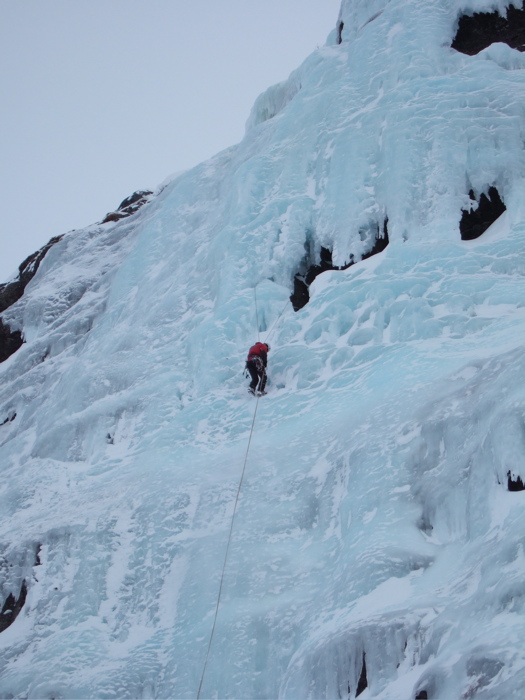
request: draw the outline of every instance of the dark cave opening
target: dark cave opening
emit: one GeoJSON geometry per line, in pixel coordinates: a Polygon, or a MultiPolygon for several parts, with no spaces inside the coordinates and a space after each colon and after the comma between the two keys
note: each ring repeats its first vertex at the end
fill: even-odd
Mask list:
{"type": "Polygon", "coordinates": [[[367,259],[383,251],[387,247],[389,242],[388,233],[388,218],[385,218],[382,229],[381,230],[379,224],[376,226],[376,230],[374,232],[374,242],[370,250],[361,256],[361,260],[367,259]]]}
{"type": "Polygon", "coordinates": [[[507,9],[506,18],[496,11],[489,13],[475,13],[471,15],[462,15],[459,20],[458,28],[452,44],[452,48],[467,55],[474,55],[496,42],[502,42],[517,50],[525,51],[525,10],[519,9],[511,5],[507,9]]]}
{"type": "Polygon", "coordinates": [[[374,224],[360,232],[361,239],[368,243],[369,249],[358,257],[351,253],[349,257],[349,262],[341,266],[334,266],[332,259],[332,249],[321,246],[318,263],[313,261],[314,256],[311,251],[312,244],[308,236],[305,244],[306,252],[300,266],[300,270],[294,275],[294,288],[290,298],[294,311],[298,311],[309,302],[309,287],[318,275],[328,270],[345,270],[356,263],[383,251],[389,243],[388,232],[388,218],[385,219],[381,228],[379,224],[374,224]]]}
{"type": "MultiPolygon", "coordinates": [[[[488,191],[488,195],[482,193],[479,199],[477,209],[462,210],[462,215],[459,226],[462,240],[473,240],[480,236],[506,211],[506,207],[499,194],[498,190],[492,185],[488,191]]],[[[473,203],[477,201],[474,194],[473,190],[470,190],[469,195],[473,203]]]]}
{"type": "MultiPolygon", "coordinates": [[[[340,267],[335,267],[332,262],[332,250],[321,246],[320,257],[320,262],[317,264],[310,264],[304,272],[298,272],[294,277],[294,290],[290,297],[294,310],[297,311],[305,306],[309,301],[309,287],[316,277],[323,272],[330,270],[339,270],[346,269],[353,264],[353,256],[350,263],[340,267]]],[[[304,260],[302,266],[305,266],[304,260]]]]}

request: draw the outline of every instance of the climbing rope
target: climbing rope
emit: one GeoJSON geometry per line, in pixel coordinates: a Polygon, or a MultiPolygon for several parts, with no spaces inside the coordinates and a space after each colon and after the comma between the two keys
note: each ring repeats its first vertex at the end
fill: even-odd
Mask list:
{"type": "Polygon", "coordinates": [[[215,610],[213,623],[206,654],[202,672],[197,696],[197,700],[200,699],[201,692],[215,630],[222,592],[225,573],[230,546],[238,503],[243,481],[245,473],[248,456],[252,438],[257,411],[259,398],[257,397],[249,438],[242,471],[237,491],[234,507],[223,564],[217,600],[215,610]]]}
{"type": "MultiPolygon", "coordinates": [[[[239,498],[244,478],[257,412],[259,397],[257,395],[255,408],[242,470],[237,490],[227,543],[222,569],[219,588],[212,627],[202,671],[196,700],[200,700],[203,683],[215,631],[222,593],[225,573],[232,536],[239,498]]],[[[257,327],[258,338],[259,340],[259,332],[258,311],[256,287],[254,287],[255,306],[257,327]]]]}
{"type": "Polygon", "coordinates": [[[291,301],[287,300],[282,310],[274,323],[273,323],[271,328],[267,335],[266,340],[270,340],[269,339],[279,320],[288,306],[289,306],[290,302],[291,301]]]}
{"type": "Polygon", "coordinates": [[[259,342],[260,340],[260,332],[259,328],[258,311],[257,297],[256,290],[256,286],[254,287],[255,307],[256,316],[257,336],[259,342]]]}
{"type": "MultiPolygon", "coordinates": [[[[282,316],[284,312],[290,303],[289,298],[287,300],[276,320],[275,320],[266,336],[266,341],[268,341],[272,333],[276,327],[278,322],[282,316]]],[[[257,334],[257,338],[260,342],[260,331],[258,313],[258,308],[256,287],[255,285],[254,289],[255,309],[256,314],[257,334]]]]}

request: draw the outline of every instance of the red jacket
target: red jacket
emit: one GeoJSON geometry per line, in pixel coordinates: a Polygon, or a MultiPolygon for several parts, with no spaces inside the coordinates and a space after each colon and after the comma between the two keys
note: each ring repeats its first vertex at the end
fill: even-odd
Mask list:
{"type": "Polygon", "coordinates": [[[258,342],[250,348],[248,355],[247,361],[249,361],[255,357],[260,357],[262,360],[265,368],[267,364],[267,358],[268,346],[264,343],[258,342]]]}

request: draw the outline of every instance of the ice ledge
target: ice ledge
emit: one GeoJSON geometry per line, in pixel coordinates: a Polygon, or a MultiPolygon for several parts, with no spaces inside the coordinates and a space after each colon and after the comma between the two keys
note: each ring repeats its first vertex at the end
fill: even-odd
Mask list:
{"type": "Polygon", "coordinates": [[[301,89],[301,83],[297,70],[288,77],[288,79],[270,87],[257,98],[252,109],[246,124],[246,132],[250,131],[258,125],[272,118],[282,111],[301,89]]]}

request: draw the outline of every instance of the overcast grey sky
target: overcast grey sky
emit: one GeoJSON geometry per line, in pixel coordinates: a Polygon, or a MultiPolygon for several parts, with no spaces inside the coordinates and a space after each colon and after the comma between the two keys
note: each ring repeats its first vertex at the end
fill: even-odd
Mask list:
{"type": "Polygon", "coordinates": [[[171,174],[188,168],[243,139],[245,123],[255,98],[269,86],[286,78],[327,36],[336,24],[340,0],[119,0],[0,0],[0,88],[4,104],[0,119],[0,190],[3,202],[0,223],[0,281],[6,281],[25,257],[46,243],[52,236],[99,221],[136,189],[154,188],[171,174]]]}

